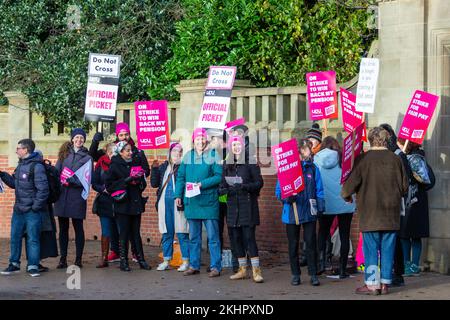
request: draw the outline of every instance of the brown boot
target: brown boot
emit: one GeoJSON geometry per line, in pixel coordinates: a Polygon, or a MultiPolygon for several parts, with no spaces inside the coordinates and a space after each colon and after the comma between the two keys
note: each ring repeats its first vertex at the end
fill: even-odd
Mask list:
{"type": "Polygon", "coordinates": [[[253,272],[253,278],[254,282],[259,283],[263,283],[264,281],[263,276],[262,278],[261,268],[259,267],[254,267],[252,268],[253,272]]]}
{"type": "Polygon", "coordinates": [[[101,248],[102,254],[100,262],[96,267],[97,268],[103,268],[108,267],[108,260],[109,246],[110,238],[108,237],[103,237],[102,235],[101,240],[101,248]]]}
{"type": "Polygon", "coordinates": [[[230,276],[230,279],[233,280],[246,279],[247,277],[247,267],[245,266],[240,266],[238,272],[233,275],[230,276]]]}

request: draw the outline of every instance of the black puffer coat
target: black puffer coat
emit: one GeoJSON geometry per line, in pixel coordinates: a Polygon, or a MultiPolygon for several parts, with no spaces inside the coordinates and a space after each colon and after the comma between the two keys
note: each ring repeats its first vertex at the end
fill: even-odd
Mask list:
{"type": "Polygon", "coordinates": [[[105,181],[107,191],[111,194],[122,189],[126,191],[126,196],[121,202],[113,201],[113,208],[114,214],[135,215],[142,214],[145,210],[145,205],[148,199],[147,197],[142,197],[142,193],[146,187],[146,182],[144,177],[142,177],[138,180],[134,180],[137,184],[125,181],[130,175],[131,167],[133,166],[133,162],[126,162],[120,155],[112,156],[110,168],[107,173],[105,181]]]}
{"type": "Polygon", "coordinates": [[[222,181],[219,190],[220,195],[227,194],[227,224],[229,227],[250,226],[259,225],[260,221],[259,215],[258,200],[259,193],[262,188],[264,183],[261,174],[260,167],[256,164],[248,164],[248,159],[245,164],[225,164],[223,169],[222,181]],[[229,186],[225,179],[226,176],[237,176],[242,178],[242,185],[241,189],[236,190],[236,188],[229,186]]]}
{"type": "Polygon", "coordinates": [[[98,166],[95,170],[92,179],[92,186],[94,190],[98,193],[95,199],[96,212],[93,212],[101,217],[113,217],[113,200],[109,193],[105,193],[106,187],[106,177],[108,170],[106,171],[101,167],[103,166],[98,166]]]}

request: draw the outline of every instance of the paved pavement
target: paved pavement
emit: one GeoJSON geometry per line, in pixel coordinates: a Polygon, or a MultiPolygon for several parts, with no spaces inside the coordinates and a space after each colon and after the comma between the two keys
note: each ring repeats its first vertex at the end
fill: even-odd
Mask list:
{"type": "MultiPolygon", "coordinates": [[[[208,278],[204,265],[200,275],[187,277],[174,270],[160,272],[155,270],[158,260],[157,256],[160,251],[157,247],[145,246],[145,253],[153,269],[149,271],[140,270],[137,264],[131,263],[132,272],[128,273],[121,272],[116,263],[105,269],[95,269],[98,260],[100,243],[96,241],[86,241],[84,265],[80,272],[80,289],[68,289],[67,284],[70,274],[63,270],[55,269],[59,258],[48,259],[43,263],[51,269],[49,273],[43,273],[41,277],[32,278],[23,270],[26,263],[22,262],[22,272],[9,276],[0,276],[0,300],[9,299],[134,299],[190,299],[197,300],[222,299],[226,300],[237,299],[270,299],[279,300],[294,299],[323,300],[336,299],[340,300],[427,299],[450,299],[450,276],[427,272],[420,276],[406,279],[406,286],[392,289],[389,295],[376,297],[354,295],[354,289],[362,284],[362,274],[356,274],[353,278],[342,280],[320,277],[321,287],[311,287],[306,269],[303,268],[302,285],[294,287],[290,285],[290,274],[288,264],[272,264],[263,266],[264,284],[253,283],[250,279],[235,281],[227,279],[233,272],[229,269],[225,269],[220,278],[208,278]]],[[[0,240],[0,269],[6,268],[9,252],[9,243],[5,240],[0,240]]],[[[74,243],[70,242],[69,252],[74,252],[74,243]]],[[[73,261],[73,257],[69,256],[69,262],[73,261]]],[[[205,254],[204,262],[209,261],[205,254]]],[[[75,281],[69,281],[73,285],[75,281]]]]}

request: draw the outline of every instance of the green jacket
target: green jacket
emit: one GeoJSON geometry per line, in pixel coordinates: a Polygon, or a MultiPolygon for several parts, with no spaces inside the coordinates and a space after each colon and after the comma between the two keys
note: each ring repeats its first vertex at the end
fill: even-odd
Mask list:
{"type": "Polygon", "coordinates": [[[175,198],[184,198],[185,214],[186,219],[219,219],[219,211],[218,188],[222,178],[222,167],[220,159],[212,151],[206,150],[202,155],[198,155],[193,149],[184,156],[179,168],[177,178],[175,192],[175,198]],[[200,195],[190,198],[185,198],[184,194],[186,182],[201,183],[200,195]]]}

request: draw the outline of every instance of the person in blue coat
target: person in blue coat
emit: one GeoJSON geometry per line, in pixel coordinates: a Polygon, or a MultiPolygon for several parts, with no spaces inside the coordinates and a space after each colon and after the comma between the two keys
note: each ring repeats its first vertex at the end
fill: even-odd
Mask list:
{"type": "Polygon", "coordinates": [[[176,203],[177,207],[181,207],[183,198],[185,216],[188,221],[189,227],[189,256],[190,266],[188,270],[184,272],[184,275],[191,275],[200,273],[201,244],[202,224],[204,224],[207,232],[211,263],[210,268],[209,277],[215,277],[220,276],[221,268],[221,254],[219,232],[219,196],[218,191],[222,178],[222,169],[221,160],[217,153],[212,150],[207,149],[207,137],[206,130],[202,128],[198,128],[194,130],[192,138],[195,147],[185,155],[178,170],[175,192],[176,203]],[[185,191],[187,183],[193,183],[200,187],[200,194],[193,197],[186,197],[185,191]]]}
{"type": "Polygon", "coordinates": [[[341,244],[340,251],[340,258],[338,275],[340,279],[348,278],[349,276],[346,272],[348,257],[350,246],[350,233],[352,217],[355,210],[355,204],[346,202],[341,196],[342,185],[340,183],[341,175],[342,151],[338,141],[331,136],[327,136],[322,142],[320,150],[314,157],[314,162],[319,168],[323,183],[325,202],[326,203],[323,215],[319,216],[319,235],[318,239],[319,257],[319,274],[325,271],[326,252],[326,241],[329,234],[331,226],[335,217],[337,217],[339,225],[339,235],[341,244]]]}
{"type": "Polygon", "coordinates": [[[285,199],[281,199],[281,190],[279,181],[277,181],[276,188],[276,197],[283,203],[282,216],[282,222],[286,225],[286,229],[288,240],[288,247],[290,264],[292,276],[291,285],[299,285],[301,282],[300,277],[301,273],[299,261],[299,247],[300,227],[303,226],[304,236],[304,240],[306,244],[306,254],[308,267],[308,271],[311,277],[311,283],[314,287],[320,285],[317,275],[317,257],[316,234],[316,226],[317,216],[323,212],[325,208],[325,203],[321,176],[320,171],[312,161],[312,143],[306,139],[300,140],[300,152],[302,160],[303,179],[305,186],[304,190],[285,199]],[[293,203],[295,203],[298,211],[298,225],[295,218],[293,203]]]}

